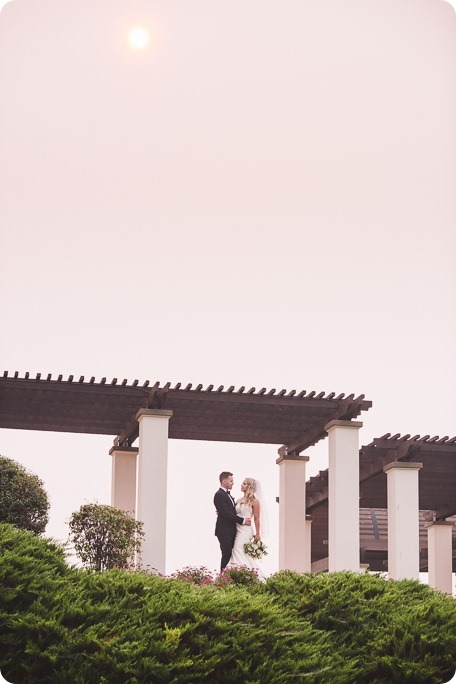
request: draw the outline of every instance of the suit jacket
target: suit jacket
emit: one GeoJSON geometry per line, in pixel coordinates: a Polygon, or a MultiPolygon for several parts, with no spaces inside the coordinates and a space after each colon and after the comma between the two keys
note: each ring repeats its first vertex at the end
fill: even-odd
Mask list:
{"type": "Polygon", "coordinates": [[[235,534],[236,530],[236,523],[243,524],[244,518],[237,515],[235,507],[225,489],[219,488],[219,489],[214,496],[214,504],[218,514],[215,529],[215,535],[231,534],[235,534]]]}

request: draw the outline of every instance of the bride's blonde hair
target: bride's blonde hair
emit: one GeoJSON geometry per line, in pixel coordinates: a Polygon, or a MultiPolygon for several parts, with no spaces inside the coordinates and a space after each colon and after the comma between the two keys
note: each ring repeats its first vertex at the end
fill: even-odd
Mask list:
{"type": "Polygon", "coordinates": [[[256,486],[256,482],[254,478],[247,477],[244,480],[247,486],[246,490],[244,494],[245,499],[247,504],[251,505],[255,499],[256,486]]]}

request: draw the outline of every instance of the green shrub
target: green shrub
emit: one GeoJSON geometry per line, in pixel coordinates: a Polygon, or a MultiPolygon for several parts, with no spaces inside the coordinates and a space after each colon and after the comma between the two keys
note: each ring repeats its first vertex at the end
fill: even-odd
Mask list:
{"type": "Polygon", "coordinates": [[[285,570],[268,579],[266,590],[299,619],[305,619],[316,629],[329,634],[334,648],[345,653],[346,657],[359,663],[356,679],[357,684],[372,684],[377,681],[401,684],[420,682],[435,682],[439,684],[450,679],[456,668],[456,601],[424,584],[412,580],[388,581],[369,573],[358,574],[346,572],[301,575],[285,570]]]}
{"type": "Polygon", "coordinates": [[[192,583],[199,586],[207,585],[211,584],[220,588],[229,585],[236,585],[253,586],[260,582],[257,570],[243,566],[234,566],[225,568],[221,573],[214,572],[205,567],[196,567],[188,566],[170,575],[171,579],[176,579],[192,583]]]}
{"type": "Polygon", "coordinates": [[[49,501],[41,479],[14,460],[0,456],[0,522],[12,524],[19,528],[30,531],[38,535],[44,533],[48,521],[49,501]]]}
{"type": "Polygon", "coordinates": [[[94,503],[82,505],[78,511],[73,513],[69,522],[70,534],[70,539],[74,544],[76,553],[84,565],[96,571],[101,571],[114,568],[127,569],[131,563],[136,553],[140,554],[142,536],[143,538],[143,522],[135,520],[132,514],[111,506],[94,503]]]}
{"type": "Polygon", "coordinates": [[[0,579],[8,582],[0,594],[0,669],[6,679],[17,684],[54,683],[65,684],[140,684],[193,682],[262,684],[303,681],[315,684],[438,683],[450,679],[456,667],[456,602],[415,582],[389,582],[367,574],[336,573],[312,575],[277,573],[265,583],[219,586],[214,582],[196,585],[191,581],[116,570],[97,573],[66,567],[62,548],[0,524],[0,579]]]}
{"type": "Polygon", "coordinates": [[[171,575],[171,578],[193,583],[200,586],[210,584],[214,581],[214,573],[205,567],[195,567],[187,566],[171,575]]]}
{"type": "Polygon", "coordinates": [[[215,584],[218,586],[224,586],[227,584],[231,583],[235,585],[250,586],[258,585],[260,581],[257,570],[244,566],[232,566],[224,569],[215,580],[215,584]]]}

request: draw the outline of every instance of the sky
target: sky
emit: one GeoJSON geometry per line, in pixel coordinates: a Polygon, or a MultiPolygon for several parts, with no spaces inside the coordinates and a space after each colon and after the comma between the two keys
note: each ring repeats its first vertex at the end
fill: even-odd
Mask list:
{"type": "MultiPolygon", "coordinates": [[[[453,4],[439,0],[224,0],[109,1],[14,0],[0,3],[0,225],[2,329],[0,344],[1,371],[132,380],[301,390],[364,394],[374,406],[361,416],[360,445],[386,433],[454,436],[455,334],[456,22],[453,4]],[[133,50],[126,39],[130,28],[140,25],[149,30],[150,42],[144,50],[133,50]]],[[[221,469],[233,471],[237,496],[244,476],[260,479],[267,494],[271,531],[265,569],[270,573],[278,568],[278,445],[169,441],[167,573],[188,565],[219,567],[213,499],[221,469]]],[[[52,503],[46,535],[66,540],[70,514],[89,501],[110,504],[110,436],[0,430],[0,453],[25,465],[42,479],[52,503]]],[[[309,476],[327,467],[327,439],[307,451],[309,476]]]]}

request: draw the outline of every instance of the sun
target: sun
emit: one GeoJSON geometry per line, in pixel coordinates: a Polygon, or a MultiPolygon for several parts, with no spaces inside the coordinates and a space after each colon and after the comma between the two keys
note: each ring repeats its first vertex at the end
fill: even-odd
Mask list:
{"type": "Polygon", "coordinates": [[[128,41],[131,47],[136,50],[141,50],[147,47],[150,41],[150,37],[147,29],[141,26],[136,26],[129,31],[128,36],[128,41]]]}

